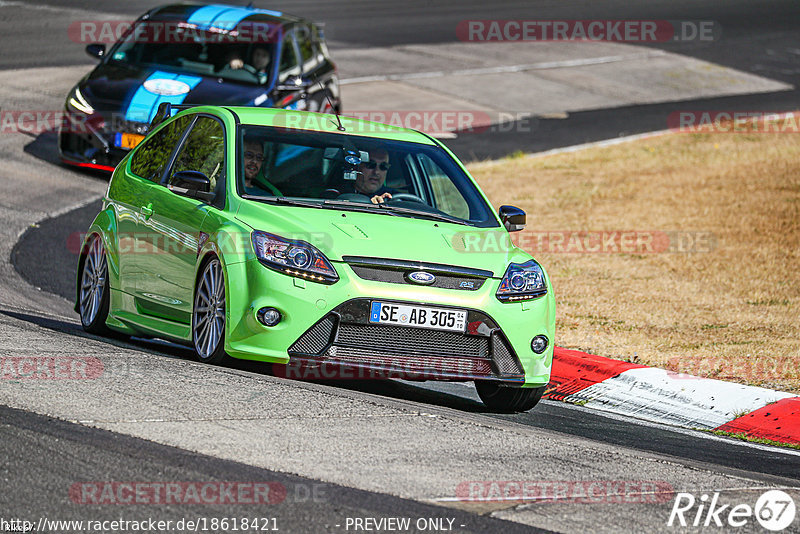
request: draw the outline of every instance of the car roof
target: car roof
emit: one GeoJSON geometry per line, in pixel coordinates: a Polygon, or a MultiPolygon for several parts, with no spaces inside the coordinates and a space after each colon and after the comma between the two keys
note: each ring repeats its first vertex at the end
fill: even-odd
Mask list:
{"type": "MultiPolygon", "coordinates": [[[[339,131],[336,115],[330,114],[270,108],[225,106],[224,108],[234,112],[238,116],[241,123],[246,125],[267,126],[287,129],[335,133],[349,135],[419,143],[431,145],[436,145],[435,141],[427,135],[416,130],[370,121],[343,116],[339,116],[345,131],[339,131]]],[[[191,107],[188,111],[193,112],[191,107]]]]}
{"type": "Polygon", "coordinates": [[[162,6],[149,11],[146,16],[150,21],[178,21],[197,25],[199,29],[206,30],[212,28],[218,30],[230,30],[245,21],[252,22],[267,22],[277,25],[286,26],[298,23],[311,23],[305,19],[278,11],[224,4],[215,4],[190,3],[186,4],[174,4],[162,6]]]}

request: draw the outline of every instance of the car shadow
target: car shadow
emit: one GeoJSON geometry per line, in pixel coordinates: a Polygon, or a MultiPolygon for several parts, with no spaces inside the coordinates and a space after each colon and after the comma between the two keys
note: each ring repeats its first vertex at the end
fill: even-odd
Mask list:
{"type": "Polygon", "coordinates": [[[38,135],[28,134],[34,139],[23,147],[23,151],[39,160],[53,165],[66,170],[70,170],[86,176],[108,181],[110,173],[105,171],[72,165],[68,165],[62,162],[58,150],[58,135],[56,129],[52,129],[39,133],[38,135]]]}
{"type": "MultiPolygon", "coordinates": [[[[480,402],[472,399],[446,392],[435,391],[408,381],[375,378],[359,380],[349,379],[305,379],[286,377],[285,366],[254,361],[228,358],[220,367],[238,370],[300,382],[320,384],[341,389],[382,396],[389,398],[448,408],[470,413],[496,413],[480,402]]],[[[85,332],[78,321],[72,322],[52,317],[11,310],[0,309],[0,314],[36,325],[49,330],[72,336],[104,342],[120,348],[142,350],[153,355],[171,358],[193,360],[195,355],[191,348],[175,343],[159,339],[129,338],[120,334],[118,338],[98,336],[85,332]]]]}

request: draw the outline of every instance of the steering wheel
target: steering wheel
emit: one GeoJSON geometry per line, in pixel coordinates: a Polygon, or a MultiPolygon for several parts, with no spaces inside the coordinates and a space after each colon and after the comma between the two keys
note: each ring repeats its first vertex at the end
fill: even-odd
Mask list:
{"type": "Polygon", "coordinates": [[[244,63],[240,70],[244,70],[258,77],[258,73],[255,67],[246,63],[244,63]]]}
{"type": "Polygon", "coordinates": [[[413,194],[407,193],[397,193],[392,195],[391,199],[386,199],[389,201],[394,201],[398,200],[415,202],[428,205],[424,200],[417,196],[413,194]]]}

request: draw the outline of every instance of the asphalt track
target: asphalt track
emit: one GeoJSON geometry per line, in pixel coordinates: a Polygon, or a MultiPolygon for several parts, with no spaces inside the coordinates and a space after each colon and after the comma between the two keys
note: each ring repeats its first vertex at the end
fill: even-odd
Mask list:
{"type": "MultiPolygon", "coordinates": [[[[679,52],[798,85],[800,69],[800,37],[795,30],[800,8],[796,2],[726,3],[659,2],[651,3],[610,2],[602,5],[571,2],[547,3],[438,3],[433,9],[422,3],[362,2],[339,6],[315,2],[292,2],[287,9],[327,22],[328,37],[334,42],[367,47],[403,43],[437,43],[454,39],[452,27],[465,18],[617,18],[708,19],[719,21],[725,29],[725,46],[679,45],[679,52]]],[[[13,491],[0,495],[0,507],[20,515],[86,519],[86,509],[69,502],[63,488],[77,480],[268,480],[282,482],[290,490],[319,482],[156,444],[124,435],[47,418],[20,410],[0,408],[2,457],[15,459],[4,463],[1,473],[13,491]]],[[[800,455],[657,425],[644,425],[546,401],[530,413],[511,416],[489,413],[478,402],[472,389],[456,384],[429,385],[398,382],[362,383],[340,382],[321,386],[388,403],[397,402],[437,413],[482,421],[486,416],[513,430],[521,425],[541,433],[601,443],[697,470],[771,484],[797,486],[800,479],[800,455]]],[[[578,113],[561,120],[539,120],[529,137],[490,131],[482,140],[479,133],[447,142],[466,159],[503,155],[516,150],[540,150],[663,128],[663,118],[675,103],[578,113]]],[[[11,255],[17,271],[36,288],[69,298],[73,292],[75,257],[68,244],[70,235],[84,230],[97,207],[96,203],[43,222],[24,234],[11,255]]],[[[324,483],[334,501],[291,501],[270,511],[288,531],[337,531],[335,518],[358,516],[385,517],[391,516],[432,517],[444,514],[441,508],[380,493],[363,491],[324,483]]],[[[3,38],[7,52],[0,60],[0,68],[85,64],[81,50],[51,45],[30,28],[48,27],[48,16],[59,16],[42,5],[33,19],[14,26],[12,38],[3,38]]],[[[796,109],[800,100],[795,90],[772,94],[724,98],[689,103],[696,109],[796,109]]],[[[77,342],[89,338],[72,323],[40,315],[5,310],[2,314],[77,342]]],[[[457,518],[467,531],[532,531],[530,527],[448,509],[446,515],[457,518]]],[[[186,349],[152,342],[135,340],[123,345],[152,359],[189,358],[186,349]]],[[[50,139],[45,135],[30,141],[24,151],[42,161],[55,163],[50,139]]],[[[162,2],[102,3],[102,12],[133,15],[162,2]]],[[[142,517],[157,511],[165,517],[185,517],[194,508],[126,508],[126,515],[142,517]]],[[[266,377],[264,366],[234,361],[231,371],[266,377]]],[[[58,5],[93,12],[98,2],[65,1],[58,5]]],[[[117,518],[118,508],[92,508],[93,518],[117,518]]],[[[239,511],[227,508],[212,511],[240,516],[239,511]]],[[[214,516],[207,507],[196,513],[214,516]]],[[[102,183],[102,176],[83,178],[102,183]]],[[[277,2],[269,6],[280,8],[287,3],[277,2]]],[[[16,3],[0,1],[0,7],[16,3]]]]}

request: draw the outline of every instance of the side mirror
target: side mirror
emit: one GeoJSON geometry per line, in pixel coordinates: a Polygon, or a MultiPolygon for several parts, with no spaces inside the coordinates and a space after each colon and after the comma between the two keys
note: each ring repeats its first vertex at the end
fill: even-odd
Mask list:
{"type": "Polygon", "coordinates": [[[86,46],[86,53],[91,57],[100,59],[105,56],[106,48],[106,44],[90,44],[86,46]]]}
{"type": "Polygon", "coordinates": [[[526,224],[526,213],[521,209],[514,206],[504,205],[499,208],[499,216],[508,232],[513,232],[523,230],[526,224]]]}
{"type": "Polygon", "coordinates": [[[209,202],[213,201],[216,195],[210,191],[211,187],[209,178],[203,172],[188,170],[176,172],[169,180],[169,189],[176,194],[209,202]]]}

